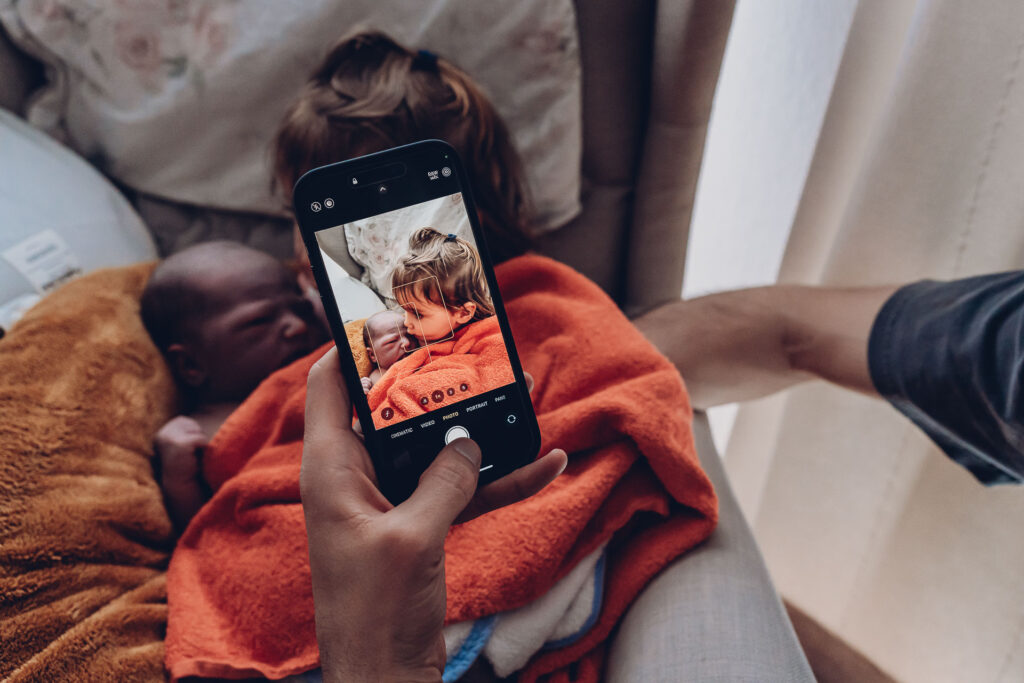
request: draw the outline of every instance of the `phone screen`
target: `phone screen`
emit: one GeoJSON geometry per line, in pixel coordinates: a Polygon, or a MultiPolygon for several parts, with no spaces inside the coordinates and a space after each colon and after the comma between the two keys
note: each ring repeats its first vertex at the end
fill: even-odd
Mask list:
{"type": "Polygon", "coordinates": [[[461,191],[317,232],[316,238],[335,297],[375,429],[410,428],[409,420],[424,422],[424,417],[471,399],[480,399],[464,408],[469,412],[486,407],[491,400],[504,401],[501,390],[516,382],[476,242],[470,224],[461,191]],[[358,285],[345,267],[353,258],[373,265],[359,273],[358,285]],[[365,286],[364,296],[345,296],[345,290],[357,291],[365,286]]]}
{"type": "Polygon", "coordinates": [[[347,370],[350,392],[367,438],[383,490],[393,499],[408,495],[422,471],[445,444],[461,436],[475,439],[483,451],[482,484],[532,460],[539,447],[539,432],[490,263],[460,165],[451,148],[436,141],[416,144],[311,171],[296,187],[296,210],[330,324],[340,351],[345,345],[352,361],[347,370]]]}

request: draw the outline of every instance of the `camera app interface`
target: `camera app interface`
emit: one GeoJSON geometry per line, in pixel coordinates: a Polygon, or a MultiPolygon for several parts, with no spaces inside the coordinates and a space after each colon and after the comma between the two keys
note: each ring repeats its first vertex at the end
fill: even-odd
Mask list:
{"type": "Polygon", "coordinates": [[[430,413],[433,420],[418,420],[424,427],[459,414],[451,406],[479,396],[484,401],[459,407],[464,414],[505,398],[493,392],[515,381],[476,243],[460,192],[316,232],[316,237],[376,429],[388,429],[430,413]]]}

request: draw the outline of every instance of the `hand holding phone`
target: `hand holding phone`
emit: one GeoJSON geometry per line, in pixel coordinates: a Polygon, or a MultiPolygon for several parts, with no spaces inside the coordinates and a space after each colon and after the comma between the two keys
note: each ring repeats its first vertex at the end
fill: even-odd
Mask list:
{"type": "Polygon", "coordinates": [[[446,605],[443,542],[452,521],[464,521],[534,494],[559,475],[567,463],[566,453],[557,449],[477,491],[481,451],[470,439],[459,439],[445,446],[424,473],[410,498],[394,508],[377,489],[374,469],[362,439],[351,430],[351,404],[341,373],[337,349],[331,350],[313,367],[309,376],[306,404],[306,422],[300,486],[308,537],[317,634],[325,680],[418,680],[421,674],[433,671],[439,678],[445,663],[442,633],[446,605]],[[392,655],[385,662],[380,653],[392,655]]]}
{"type": "Polygon", "coordinates": [[[315,169],[302,177],[294,189],[296,219],[334,338],[342,352],[340,363],[381,489],[393,504],[407,498],[444,443],[471,436],[483,449],[480,483],[493,481],[532,461],[540,446],[540,435],[467,179],[453,148],[434,139],[315,169]]]}

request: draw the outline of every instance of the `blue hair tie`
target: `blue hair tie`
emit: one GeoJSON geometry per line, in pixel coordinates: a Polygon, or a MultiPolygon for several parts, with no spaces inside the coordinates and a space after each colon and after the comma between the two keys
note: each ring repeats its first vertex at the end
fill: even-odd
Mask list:
{"type": "Polygon", "coordinates": [[[456,241],[457,237],[455,233],[449,233],[445,239],[444,241],[447,242],[452,242],[456,241]]]}
{"type": "Polygon", "coordinates": [[[437,71],[438,56],[434,53],[425,49],[419,49],[413,61],[413,67],[423,70],[430,71],[437,71]]]}

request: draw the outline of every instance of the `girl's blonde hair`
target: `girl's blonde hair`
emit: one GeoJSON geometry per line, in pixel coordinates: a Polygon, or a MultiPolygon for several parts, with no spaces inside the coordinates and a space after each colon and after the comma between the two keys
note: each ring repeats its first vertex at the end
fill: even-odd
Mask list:
{"type": "Polygon", "coordinates": [[[402,306],[417,301],[428,301],[453,311],[469,301],[477,305],[471,322],[483,319],[495,313],[480,257],[475,247],[467,240],[451,235],[447,236],[430,227],[424,227],[412,234],[409,244],[410,252],[402,258],[391,274],[393,296],[402,306]]]}
{"type": "Polygon", "coordinates": [[[340,41],[329,53],[286,113],[273,142],[273,158],[276,186],[290,197],[291,188],[301,175],[315,167],[424,139],[439,138],[453,145],[465,165],[492,257],[499,262],[527,251],[532,245],[528,233],[531,211],[521,164],[506,127],[493,106],[471,78],[448,61],[426,51],[413,52],[381,32],[361,32],[340,41]]]}

